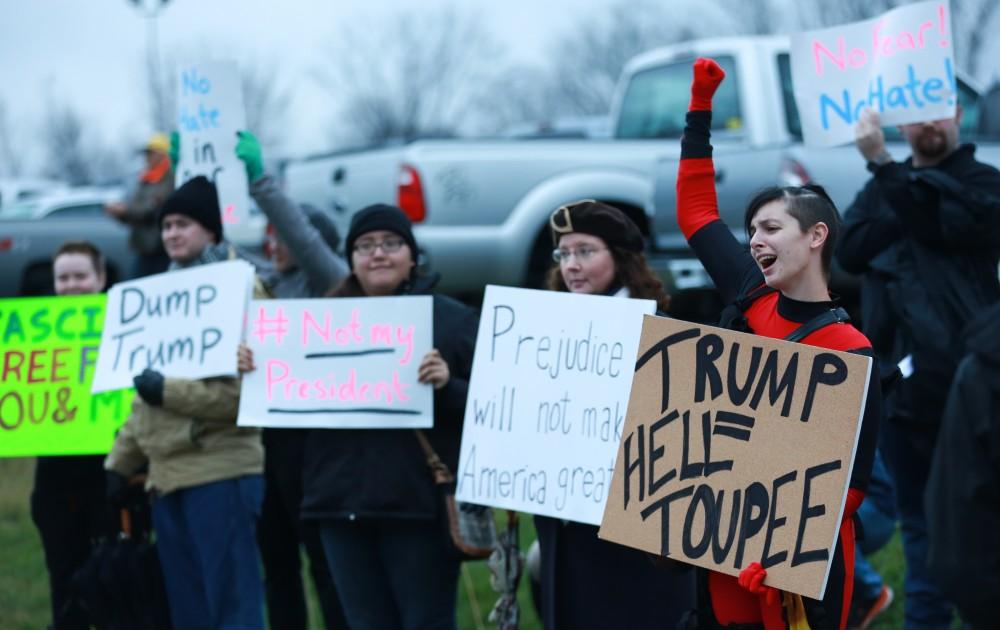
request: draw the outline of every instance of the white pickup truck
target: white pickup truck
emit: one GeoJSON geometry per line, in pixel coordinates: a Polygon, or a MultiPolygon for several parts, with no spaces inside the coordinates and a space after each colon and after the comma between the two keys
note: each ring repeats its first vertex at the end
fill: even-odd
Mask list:
{"type": "MultiPolygon", "coordinates": [[[[651,259],[670,270],[674,290],[707,287],[707,277],[693,258],[675,221],[674,186],[689,93],[692,61],[699,56],[713,56],[729,76],[715,96],[713,130],[720,209],[740,238],[743,207],[753,191],[770,184],[799,182],[812,177],[830,188],[833,198],[842,209],[867,178],[863,161],[852,147],[809,151],[803,147],[792,93],[787,36],[704,39],[650,51],[631,60],[624,69],[613,102],[610,139],[420,140],[403,146],[320,156],[290,163],[285,170],[286,187],[293,198],[332,210],[345,232],[352,213],[371,202],[397,203],[415,221],[417,238],[428,266],[443,272],[441,288],[454,293],[477,293],[488,283],[519,285],[535,283],[550,263],[547,218],[557,206],[587,197],[612,203],[630,215],[649,238],[651,259]]],[[[978,118],[975,92],[960,80],[965,112],[963,136],[969,138],[978,118]]],[[[1000,146],[980,150],[979,158],[1000,164],[1000,146]]],[[[909,153],[903,145],[889,147],[899,159],[909,153]]]]}

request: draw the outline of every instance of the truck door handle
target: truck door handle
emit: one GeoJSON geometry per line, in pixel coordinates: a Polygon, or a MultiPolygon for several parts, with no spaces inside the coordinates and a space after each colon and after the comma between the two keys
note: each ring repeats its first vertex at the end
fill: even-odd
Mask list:
{"type": "Polygon", "coordinates": [[[719,169],[715,171],[714,179],[716,183],[722,183],[725,178],[725,169],[719,169]]]}

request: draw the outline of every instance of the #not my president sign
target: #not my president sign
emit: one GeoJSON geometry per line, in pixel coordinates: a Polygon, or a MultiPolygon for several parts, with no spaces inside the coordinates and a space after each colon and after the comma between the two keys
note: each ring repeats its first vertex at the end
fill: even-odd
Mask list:
{"type": "Polygon", "coordinates": [[[485,294],[469,388],[458,469],[456,499],[466,502],[526,512],[597,525],[601,521],[624,419],[642,317],[655,311],[654,301],[488,286],[485,294]]]}
{"type": "Polygon", "coordinates": [[[433,346],[432,298],[428,296],[387,297],[266,300],[250,302],[246,342],[252,350],[256,369],[243,375],[238,424],[246,426],[332,428],[428,428],[433,426],[433,386],[418,382],[418,366],[433,346]]]}
{"type": "Polygon", "coordinates": [[[238,69],[234,62],[196,62],[183,66],[178,77],[178,109],[177,126],[180,136],[180,153],[176,176],[177,187],[197,175],[203,175],[216,184],[224,226],[243,222],[249,217],[250,201],[246,171],[234,152],[237,140],[236,132],[246,129],[245,112],[238,69]]]}
{"type": "Polygon", "coordinates": [[[149,367],[160,372],[165,376],[195,379],[236,374],[237,353],[245,311],[251,293],[254,274],[252,266],[243,261],[235,260],[173,271],[115,285],[108,293],[108,302],[92,391],[99,392],[131,387],[133,377],[149,367]]]}
{"type": "Polygon", "coordinates": [[[49,455],[103,454],[109,451],[116,431],[129,415],[133,391],[124,390],[91,395],[90,390],[103,326],[106,295],[96,295],[9,299],[0,300],[0,457],[15,457],[49,455]]]}
{"type": "Polygon", "coordinates": [[[759,562],[768,570],[767,585],[817,599],[823,596],[851,473],[872,362],[867,357],[668,319],[645,317],[626,419],[599,537],[735,576],[752,562],[759,562]]]}
{"type": "Polygon", "coordinates": [[[855,125],[864,109],[869,108],[879,113],[883,124],[894,125],[954,117],[957,92],[951,28],[951,14],[947,2],[931,1],[911,4],[894,9],[874,19],[793,35],[791,43],[791,65],[795,98],[806,143],[815,146],[830,146],[853,142],[855,125]]]}

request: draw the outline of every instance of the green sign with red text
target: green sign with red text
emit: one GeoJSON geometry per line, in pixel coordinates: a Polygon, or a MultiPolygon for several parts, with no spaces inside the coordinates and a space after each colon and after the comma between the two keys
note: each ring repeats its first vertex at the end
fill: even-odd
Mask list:
{"type": "Polygon", "coordinates": [[[14,457],[48,455],[104,454],[110,450],[116,431],[128,417],[134,392],[131,388],[92,395],[90,390],[102,332],[106,299],[104,293],[95,295],[0,299],[0,457],[14,457]]]}

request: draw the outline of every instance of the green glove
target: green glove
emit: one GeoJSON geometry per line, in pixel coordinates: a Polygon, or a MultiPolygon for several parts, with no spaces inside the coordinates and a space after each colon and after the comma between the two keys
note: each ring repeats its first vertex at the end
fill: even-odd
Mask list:
{"type": "Polygon", "coordinates": [[[247,131],[238,131],[237,135],[239,139],[236,146],[235,151],[237,157],[244,162],[249,182],[252,183],[261,178],[264,173],[261,148],[259,142],[253,134],[247,131]]]}
{"type": "Polygon", "coordinates": [[[168,152],[168,156],[171,164],[171,168],[175,169],[179,161],[180,155],[180,139],[179,132],[175,130],[176,131],[171,132],[170,139],[170,147],[168,152]]]}

